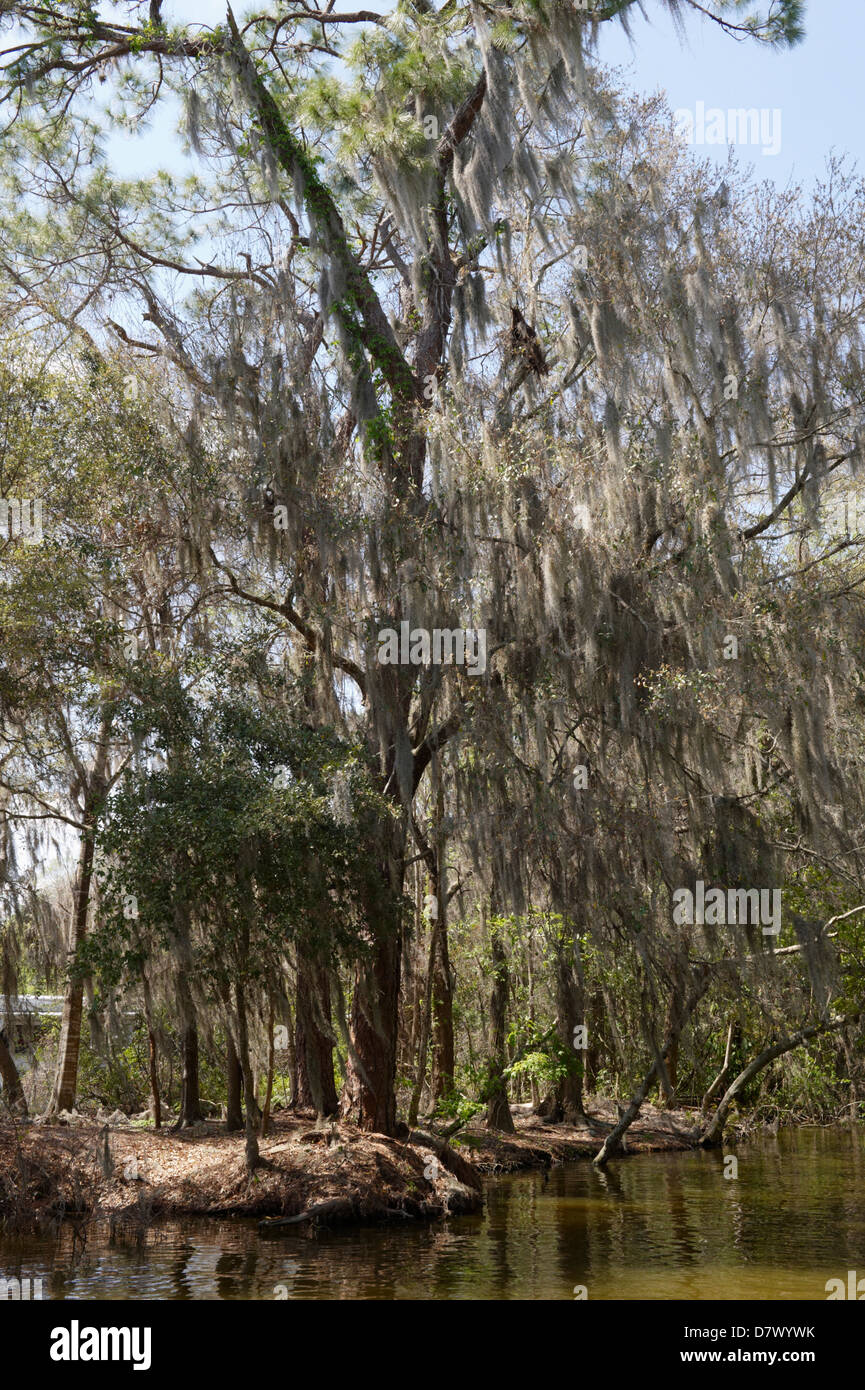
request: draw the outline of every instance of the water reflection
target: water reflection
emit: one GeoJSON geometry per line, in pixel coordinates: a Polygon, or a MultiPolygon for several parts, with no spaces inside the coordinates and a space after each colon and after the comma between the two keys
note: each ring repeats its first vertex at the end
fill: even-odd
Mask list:
{"type": "Polygon", "coordinates": [[[55,1237],[0,1236],[0,1278],[42,1278],[45,1298],[76,1299],[572,1299],[575,1284],[587,1286],[589,1299],[825,1299],[825,1281],[857,1268],[865,1276],[865,1142],[862,1130],[807,1130],[781,1135],[738,1150],[738,1179],[725,1179],[723,1154],[704,1152],[633,1157],[598,1175],[588,1163],[490,1181],[486,1211],[435,1226],[333,1231],[311,1240],[297,1235],[260,1237],[254,1222],[192,1219],[110,1239],[106,1225],[90,1226],[84,1242],[68,1224],[55,1237]]]}

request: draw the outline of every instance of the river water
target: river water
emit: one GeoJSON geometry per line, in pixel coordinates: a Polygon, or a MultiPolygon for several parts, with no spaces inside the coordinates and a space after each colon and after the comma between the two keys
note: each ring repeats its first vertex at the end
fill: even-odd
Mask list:
{"type": "Polygon", "coordinates": [[[825,1300],[828,1278],[865,1277],[865,1130],[807,1128],[724,1151],[738,1157],[738,1176],[725,1178],[725,1154],[695,1152],[628,1157],[598,1175],[586,1160],[551,1170],[489,1179],[485,1212],[436,1224],[326,1231],[312,1239],[296,1235],[260,1236],[255,1221],[196,1218],[157,1224],[140,1235],[111,1239],[105,1226],[89,1226],[83,1243],[68,1222],[55,1236],[0,1236],[0,1277],[42,1279],[42,1298],[99,1300],[304,1299],[574,1299],[575,1288],[585,1288],[589,1300],[642,1299],[825,1300]]]}

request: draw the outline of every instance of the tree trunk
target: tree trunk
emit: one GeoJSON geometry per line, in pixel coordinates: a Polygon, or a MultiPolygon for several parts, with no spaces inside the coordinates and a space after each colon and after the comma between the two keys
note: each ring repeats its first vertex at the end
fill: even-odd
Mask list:
{"type": "Polygon", "coordinates": [[[514,1133],[515,1129],[508,1101],[506,1080],[504,1076],[507,1060],[505,1051],[506,1019],[509,990],[509,980],[507,960],[499,930],[494,921],[491,925],[491,944],[493,983],[490,999],[491,1047],[486,1118],[487,1127],[506,1133],[514,1133]]]}
{"type": "MultiPolygon", "coordinates": [[[[607,1137],[593,1162],[596,1166],[603,1167],[621,1149],[623,1136],[638,1114],[659,1069],[659,1060],[657,1056],[642,1083],[616,1125],[607,1137]]],[[[679,1037],[699,1001],[707,991],[711,980],[711,972],[708,966],[699,966],[694,972],[694,984],[691,993],[681,1005],[674,995],[674,1006],[670,1015],[670,1026],[660,1051],[660,1058],[665,1061],[673,1044],[679,1037]]]]}
{"type": "Polygon", "coordinates": [[[193,1001],[184,969],[180,968],[177,978],[177,987],[181,1034],[181,1101],[180,1114],[175,1129],[184,1128],[203,1120],[203,1115],[200,1102],[199,1055],[198,1036],[193,1001]]]}
{"type": "Polygon", "coordinates": [[[728,1027],[724,1060],[721,1070],[710,1085],[702,1100],[701,1110],[706,1113],[709,1108],[709,1102],[726,1080],[730,1070],[732,1049],[735,1037],[738,1032],[738,1025],[731,1021],[728,1027]]]}
{"type": "Polygon", "coordinates": [[[238,1028],[237,1049],[242,1071],[245,1107],[245,1151],[247,1171],[250,1175],[261,1163],[257,1134],[261,1118],[256,1096],[249,1049],[249,1042],[245,995],[242,983],[238,979],[235,988],[238,1028]]]}
{"type": "Polygon", "coordinates": [[[442,904],[443,900],[439,897],[439,912],[444,914],[444,920],[438,921],[436,933],[436,950],[432,986],[432,1001],[434,1052],[433,1081],[433,1102],[449,1097],[454,1088],[455,1055],[452,978],[449,957],[446,911],[442,904]]]}
{"type": "Polygon", "coordinates": [[[437,924],[434,920],[431,924],[431,931],[425,989],[423,997],[415,1080],[409,1104],[408,1124],[410,1129],[414,1129],[416,1125],[426,1072],[426,1067],[431,1026],[432,988],[436,951],[436,936],[437,924]]]}
{"type": "Polygon", "coordinates": [[[400,963],[400,944],[398,932],[377,941],[374,960],[358,967],[351,1016],[351,1040],[342,1105],[343,1114],[363,1129],[392,1136],[396,1126],[395,1080],[396,1070],[397,1009],[400,963]]]}
{"type": "Polygon", "coordinates": [[[49,1113],[55,1115],[63,1110],[72,1110],[75,1104],[83,1009],[83,982],[72,974],[77,952],[85,940],[92,878],[94,849],[94,819],[91,806],[87,805],[84,813],[75,886],[72,935],[68,956],[70,975],[66,988],[61,1026],[56,1073],[49,1113]]]}
{"type": "Polygon", "coordinates": [[[142,979],[143,997],[145,1018],[148,1036],[148,1056],[152,1111],[155,1130],[159,1130],[161,1126],[161,1105],[158,1076],[158,1057],[157,1046],[152,1014],[152,1004],[149,984],[146,974],[142,969],[142,979]]]}
{"type": "Polygon", "coordinates": [[[3,1100],[8,1110],[27,1116],[27,1106],[21,1081],[4,1031],[0,1028],[0,1077],[3,1083],[3,1100]]]}
{"type": "Polygon", "coordinates": [[[433,926],[434,948],[431,998],[434,1048],[433,1052],[432,1095],[434,1104],[449,1095],[454,1089],[455,1055],[453,1016],[453,989],[449,953],[447,918],[448,896],[447,867],[447,842],[444,826],[444,802],[440,756],[434,755],[431,764],[435,802],[435,871],[431,883],[431,890],[437,905],[436,916],[433,926]]]}
{"type": "Polygon", "coordinates": [[[584,1023],[584,996],[570,951],[566,948],[572,945],[574,954],[578,949],[577,941],[564,943],[556,952],[556,1000],[558,1023],[558,1037],[568,1059],[569,1069],[556,1088],[552,1117],[573,1124],[584,1114],[583,1101],[583,1072],[585,1052],[574,1048],[574,1034],[576,1026],[584,1023]]]}
{"type": "Polygon", "coordinates": [[[373,937],[372,958],[360,962],[357,968],[350,1023],[350,1043],[341,1107],[342,1114],[363,1129],[393,1136],[396,1126],[396,1099],[395,1095],[401,955],[401,911],[404,868],[403,841],[399,831],[399,841],[394,840],[382,872],[388,899],[368,906],[369,929],[373,937]]]}
{"type": "Polygon", "coordinates": [[[241,1101],[242,1093],[242,1070],[231,1031],[226,1029],[226,1076],[227,1086],[226,1131],[236,1132],[244,1128],[244,1123],[241,1101]]]}
{"type": "Polygon", "coordinates": [[[203,1114],[200,1104],[199,1073],[199,1049],[197,1027],[193,1021],[183,1029],[182,1040],[181,1110],[178,1127],[186,1127],[203,1120],[203,1114]]]}
{"type": "Polygon", "coordinates": [[[589,998],[587,1023],[588,1027],[588,1048],[585,1054],[585,1087],[589,1094],[594,1094],[597,1088],[597,1080],[601,1063],[602,1053],[601,1040],[603,1036],[604,1020],[603,998],[598,991],[594,990],[589,998]]]}
{"type": "Polygon", "coordinates": [[[678,1079],[679,1040],[675,1039],[672,1044],[666,1062],[667,1083],[666,1087],[662,1076],[662,1088],[665,1092],[664,1107],[670,1109],[675,1108],[678,1079]]]}
{"type": "Polygon", "coordinates": [[[334,1076],[330,986],[326,967],[298,953],[295,1025],[295,1049],[297,1081],[293,1104],[300,1108],[313,1108],[319,1116],[336,1115],[339,1108],[334,1076]]]}
{"type": "Polygon", "coordinates": [[[260,1137],[266,1137],[269,1125],[274,1073],[275,1040],[274,1035],[274,1008],[272,998],[269,1002],[268,1017],[268,1049],[267,1072],[265,1100],[262,1112],[260,1131],[260,1137]]]}
{"type": "Polygon", "coordinates": [[[756,1075],[775,1059],[814,1037],[844,1027],[858,1019],[858,1014],[837,1020],[833,1020],[806,1028],[764,1049],[743,1069],[728,1088],[714,1114],[700,1136],[699,1142],[702,1147],[716,1147],[722,1143],[724,1126],[729,1108],[733,1101],[756,1075]]]}

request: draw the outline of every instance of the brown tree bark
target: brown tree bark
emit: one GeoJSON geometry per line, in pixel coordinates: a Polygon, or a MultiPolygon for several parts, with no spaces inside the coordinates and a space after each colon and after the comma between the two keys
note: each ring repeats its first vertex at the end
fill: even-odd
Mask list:
{"type": "Polygon", "coordinates": [[[572,938],[564,943],[556,944],[556,1002],[558,1023],[557,1030],[560,1043],[569,1061],[569,1069],[556,1088],[552,1117],[573,1124],[584,1114],[583,1099],[583,1074],[585,1051],[574,1049],[574,1032],[577,1025],[585,1023],[583,989],[576,973],[574,956],[577,946],[572,938]]]}
{"type": "Polygon", "coordinates": [[[245,1152],[247,1172],[250,1174],[261,1164],[257,1133],[260,1126],[261,1115],[256,1096],[249,1049],[249,1039],[245,992],[242,982],[238,980],[235,986],[235,996],[238,1028],[237,1049],[242,1072],[244,1093],[244,1106],[245,1152]]]}
{"type": "MultiPolygon", "coordinates": [[[[436,934],[436,949],[432,985],[432,1006],[434,1046],[433,1097],[434,1103],[448,1096],[454,1089],[455,1055],[452,977],[449,956],[448,933],[445,907],[445,918],[438,923],[436,934]]],[[[439,898],[440,914],[443,900],[439,898]]]]}
{"type": "Polygon", "coordinates": [[[432,987],[436,949],[436,922],[432,920],[430,931],[429,957],[427,967],[424,993],[421,1004],[420,1030],[418,1043],[415,1080],[409,1104],[408,1123],[410,1129],[414,1129],[417,1123],[420,1104],[425,1079],[431,1026],[432,1004],[432,987]]]}
{"type": "Polygon", "coordinates": [[[400,937],[395,929],[376,942],[373,960],[358,967],[350,1021],[351,1041],[341,1107],[342,1114],[363,1129],[393,1136],[396,1126],[396,1104],[395,1091],[397,1023],[400,963],[400,937]]]}
{"type": "MultiPolygon", "coordinates": [[[[72,1110],[75,1103],[81,1037],[83,1006],[83,981],[70,974],[65,993],[58,1051],[57,1067],[49,1113],[54,1115],[63,1110],[72,1110]]],[[[92,804],[85,807],[76,875],[71,940],[68,953],[70,971],[74,964],[76,954],[86,937],[94,852],[94,820],[92,804]]]]}
{"type": "Polygon", "coordinates": [[[64,1109],[74,1108],[80,1050],[83,1007],[83,981],[73,975],[72,969],[78,950],[86,938],[95,846],[95,831],[97,812],[106,787],[112,712],[104,709],[101,718],[94,763],[88,777],[79,769],[85,783],[81,827],[81,835],[74,891],[72,929],[68,955],[70,971],[66,988],[58,1051],[57,1067],[49,1113],[55,1114],[64,1109]]]}
{"type": "Polygon", "coordinates": [[[599,991],[595,990],[589,996],[587,1013],[588,1037],[588,1048],[585,1054],[585,1090],[592,1095],[596,1090],[602,1055],[601,1041],[603,1037],[604,1015],[603,999],[599,991]]]}
{"type": "Polygon", "coordinates": [[[260,1130],[260,1137],[266,1137],[268,1132],[270,1117],[274,1072],[275,1045],[274,1028],[274,1008],[272,997],[269,1002],[268,1015],[268,1047],[267,1070],[265,1099],[262,1111],[260,1130]]]}
{"type": "Polygon", "coordinates": [[[295,1020],[296,1087],[293,1102],[298,1108],[313,1108],[320,1117],[338,1114],[339,1106],[334,1077],[330,984],[326,968],[320,963],[309,959],[299,952],[297,962],[297,986],[295,1020]]]}
{"type": "Polygon", "coordinates": [[[380,873],[386,891],[377,901],[368,903],[367,914],[372,940],[371,956],[357,964],[350,1020],[350,1044],[340,1108],[342,1115],[364,1129],[393,1136],[396,1128],[396,1097],[395,1093],[402,942],[401,916],[404,875],[404,835],[401,827],[389,828],[390,844],[380,873]]]}
{"type": "Polygon", "coordinates": [[[504,1074],[507,1063],[505,1049],[507,1004],[509,992],[509,978],[506,954],[498,927],[494,921],[491,927],[491,946],[493,983],[490,1000],[491,1043],[486,1121],[487,1127],[506,1133],[515,1133],[515,1128],[508,1101],[507,1084],[504,1074]]]}
{"type": "Polygon", "coordinates": [[[199,1062],[199,1047],[194,1005],[185,972],[182,966],[177,975],[177,989],[181,1034],[181,1099],[180,1114],[175,1128],[185,1128],[203,1120],[203,1114],[200,1101],[199,1062]]]}
{"type": "Polygon", "coordinates": [[[143,998],[145,1018],[148,1036],[148,1054],[149,1078],[151,1093],[151,1105],[155,1130],[159,1130],[161,1126],[161,1102],[158,1077],[158,1056],[156,1038],[153,1022],[151,996],[149,982],[145,973],[142,969],[142,980],[143,998]]]}
{"type": "Polygon", "coordinates": [[[669,1110],[675,1107],[676,1099],[679,1042],[678,1035],[671,1031],[675,1009],[674,1002],[671,998],[666,1014],[664,1026],[664,1036],[670,1035],[674,1037],[668,1053],[664,1059],[664,1067],[658,1069],[657,1073],[659,1086],[658,1095],[658,1105],[669,1110]]]}
{"type": "Polygon", "coordinates": [[[228,1132],[237,1132],[244,1127],[242,1104],[242,1071],[238,1055],[230,1029],[226,1031],[226,1073],[227,1089],[226,1128],[228,1132]]]}
{"type": "Polygon", "coordinates": [[[435,844],[433,872],[431,876],[431,892],[436,902],[436,916],[433,925],[433,970],[431,986],[433,1041],[432,1095],[434,1104],[450,1094],[454,1088],[455,1054],[453,1015],[453,986],[449,955],[447,910],[448,905],[447,858],[447,839],[445,831],[444,799],[441,758],[438,754],[432,758],[431,767],[435,808],[435,844]]]}

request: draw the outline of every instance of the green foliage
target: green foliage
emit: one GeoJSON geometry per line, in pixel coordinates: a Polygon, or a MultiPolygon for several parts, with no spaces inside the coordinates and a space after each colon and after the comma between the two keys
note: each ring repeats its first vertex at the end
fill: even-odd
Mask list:
{"type": "Polygon", "coordinates": [[[308,955],[331,959],[334,951],[350,958],[365,950],[360,927],[372,904],[385,909],[385,891],[374,855],[376,826],[387,811],[373,790],[358,750],[328,734],[286,722],[284,715],[241,701],[195,702],[173,686],[156,705],[130,705],[139,738],[144,736],[143,713],[157,713],[150,727],[152,755],[160,754],[169,766],[128,771],[111,796],[101,824],[100,921],[80,952],[77,969],[97,972],[105,988],[114,987],[127,972],[134,976],[152,953],[171,949],[190,932],[195,939],[195,967],[215,988],[238,979],[263,979],[293,942],[308,955]],[[351,802],[351,818],[344,822],[333,800],[336,779],[351,802]]]}

